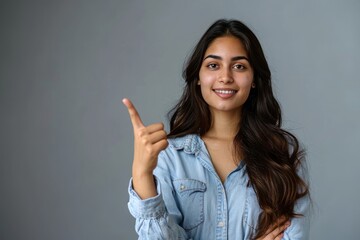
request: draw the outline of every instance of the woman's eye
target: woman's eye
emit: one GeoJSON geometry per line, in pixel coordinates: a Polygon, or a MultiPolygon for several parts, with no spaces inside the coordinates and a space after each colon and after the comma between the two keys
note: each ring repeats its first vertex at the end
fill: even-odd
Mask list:
{"type": "Polygon", "coordinates": [[[245,66],[240,64],[237,64],[233,66],[234,69],[239,70],[244,70],[245,68],[245,66]]]}
{"type": "Polygon", "coordinates": [[[217,69],[218,67],[218,65],[216,64],[213,63],[209,64],[206,66],[210,69],[217,69]]]}

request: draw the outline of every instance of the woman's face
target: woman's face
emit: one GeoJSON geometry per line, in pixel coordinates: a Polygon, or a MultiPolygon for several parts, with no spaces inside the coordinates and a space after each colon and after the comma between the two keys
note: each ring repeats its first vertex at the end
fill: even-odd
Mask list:
{"type": "Polygon", "coordinates": [[[221,111],[239,111],[247,99],[253,83],[253,70],[249,63],[247,53],[241,41],[235,37],[231,36],[218,37],[210,44],[205,53],[204,58],[199,73],[199,79],[198,84],[200,85],[202,96],[212,112],[221,111]]]}

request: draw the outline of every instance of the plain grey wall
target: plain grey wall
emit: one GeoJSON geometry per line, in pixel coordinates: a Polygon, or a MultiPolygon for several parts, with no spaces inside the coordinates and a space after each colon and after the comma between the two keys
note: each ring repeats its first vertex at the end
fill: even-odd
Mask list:
{"type": "Polygon", "coordinates": [[[131,172],[132,150],[132,129],[126,110],[120,102],[123,97],[131,97],[146,124],[166,120],[165,114],[180,96],[182,89],[181,71],[183,62],[196,42],[210,24],[218,18],[237,18],[248,24],[260,39],[273,73],[274,89],[284,111],[285,127],[293,131],[307,147],[310,168],[314,213],[311,235],[313,239],[358,239],[360,232],[359,148],[360,86],[359,72],[360,60],[360,1],[309,0],[297,1],[278,0],[228,1],[201,0],[169,1],[106,1],[102,0],[12,1],[1,0],[0,5],[0,240],[47,240],[136,239],[133,219],[127,211],[127,187],[131,172]]]}

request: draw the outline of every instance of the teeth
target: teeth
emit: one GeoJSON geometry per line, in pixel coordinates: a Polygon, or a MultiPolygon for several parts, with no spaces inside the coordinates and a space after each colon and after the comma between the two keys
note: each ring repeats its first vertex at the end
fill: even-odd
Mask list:
{"type": "Polygon", "coordinates": [[[215,92],[222,94],[232,94],[236,92],[235,90],[215,90],[215,92]]]}

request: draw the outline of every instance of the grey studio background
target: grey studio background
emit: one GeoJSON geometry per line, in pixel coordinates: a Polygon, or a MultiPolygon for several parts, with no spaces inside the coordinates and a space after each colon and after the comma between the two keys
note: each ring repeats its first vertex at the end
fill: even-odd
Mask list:
{"type": "Polygon", "coordinates": [[[183,83],[181,76],[183,62],[207,27],[218,18],[234,18],[242,20],[252,28],[261,41],[273,74],[274,89],[284,111],[284,126],[295,133],[307,147],[314,209],[310,239],[359,239],[360,231],[359,143],[360,91],[359,69],[360,63],[360,1],[309,0],[297,1],[278,0],[228,1],[199,0],[173,1],[116,1],[84,0],[32,1],[0,0],[0,240],[48,240],[135,239],[134,222],[127,209],[127,187],[131,173],[132,151],[132,129],[126,110],[120,100],[125,97],[132,99],[146,124],[166,120],[166,114],[181,94],[183,83]]]}

